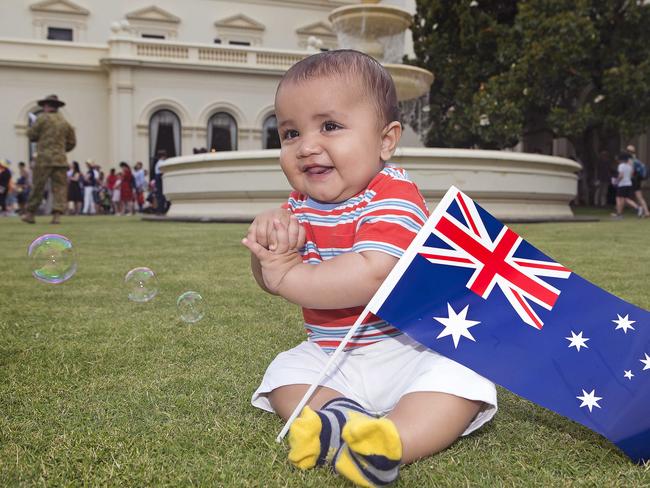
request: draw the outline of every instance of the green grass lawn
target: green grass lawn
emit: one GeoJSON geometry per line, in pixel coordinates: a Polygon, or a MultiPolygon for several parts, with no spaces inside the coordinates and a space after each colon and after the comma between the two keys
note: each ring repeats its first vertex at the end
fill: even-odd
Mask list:
{"type": "MultiPolygon", "coordinates": [[[[66,217],[59,227],[50,226],[44,216],[32,227],[10,218],[0,219],[0,240],[3,260],[0,300],[0,485],[97,486],[187,486],[337,487],[352,486],[326,469],[298,472],[286,461],[287,447],[273,442],[283,423],[277,417],[250,407],[250,398],[269,362],[280,352],[300,342],[304,336],[299,308],[259,291],[249,272],[247,251],[239,242],[247,226],[242,224],[157,223],[110,216],[104,217],[66,217]],[[60,285],[48,285],[31,278],[26,252],[32,239],[50,231],[69,236],[77,252],[78,270],[74,278],[60,285]],[[148,266],[158,274],[159,293],[150,303],[130,303],[122,280],[127,271],[137,266],[148,266]],[[179,320],[175,298],[186,290],[200,291],[208,308],[204,319],[191,327],[179,320]]],[[[438,455],[403,468],[398,487],[459,486],[650,486],[650,466],[634,466],[607,441],[585,428],[500,389],[500,411],[492,423],[438,455]]],[[[546,253],[603,288],[641,307],[650,308],[650,221],[627,217],[622,221],[513,225],[514,229],[546,253]]]]}

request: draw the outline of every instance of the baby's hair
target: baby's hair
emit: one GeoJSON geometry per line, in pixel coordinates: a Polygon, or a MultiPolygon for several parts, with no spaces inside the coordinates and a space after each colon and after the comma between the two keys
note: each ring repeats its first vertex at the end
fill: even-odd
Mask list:
{"type": "Polygon", "coordinates": [[[385,68],[373,58],[361,52],[353,50],[332,50],[311,55],[295,64],[287,71],[281,80],[277,90],[276,95],[284,83],[305,81],[315,78],[322,78],[339,76],[358,81],[362,91],[376,106],[382,127],[393,121],[400,121],[395,85],[391,76],[385,68]]]}

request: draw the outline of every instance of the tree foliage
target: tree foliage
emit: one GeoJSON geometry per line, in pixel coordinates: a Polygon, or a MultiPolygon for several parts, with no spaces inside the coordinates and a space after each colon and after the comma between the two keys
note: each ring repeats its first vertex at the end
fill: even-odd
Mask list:
{"type": "Polygon", "coordinates": [[[594,153],[598,135],[619,132],[626,138],[637,134],[650,124],[650,6],[644,6],[644,1],[610,0],[419,0],[412,30],[417,64],[433,72],[436,78],[430,92],[430,115],[432,124],[425,141],[429,146],[500,148],[510,147],[528,133],[547,131],[555,137],[568,137],[582,158],[594,153]]]}

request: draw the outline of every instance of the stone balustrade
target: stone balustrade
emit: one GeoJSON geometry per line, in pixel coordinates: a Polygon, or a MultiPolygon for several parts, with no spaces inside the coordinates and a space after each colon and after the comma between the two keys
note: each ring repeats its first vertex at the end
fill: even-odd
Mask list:
{"type": "Polygon", "coordinates": [[[99,70],[103,64],[166,64],[177,69],[189,68],[216,69],[222,68],[263,71],[281,72],[309,54],[303,51],[291,51],[256,47],[186,43],[164,40],[154,40],[137,38],[129,36],[114,36],[108,39],[108,44],[89,44],[74,42],[0,38],[0,64],[11,65],[43,65],[81,69],[99,70]]]}

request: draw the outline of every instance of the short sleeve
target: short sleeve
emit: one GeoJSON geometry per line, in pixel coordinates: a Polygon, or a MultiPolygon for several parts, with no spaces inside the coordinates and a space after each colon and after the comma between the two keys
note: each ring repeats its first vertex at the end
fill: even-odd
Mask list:
{"type": "Polygon", "coordinates": [[[296,208],[299,206],[304,199],[304,196],[298,192],[294,190],[290,194],[287,201],[282,204],[281,208],[289,210],[294,213],[296,208]]]}
{"type": "Polygon", "coordinates": [[[407,179],[399,179],[387,177],[377,188],[374,196],[362,211],[357,223],[353,248],[353,252],[378,251],[387,253],[399,259],[428,218],[428,212],[425,201],[415,184],[407,179]]]}

